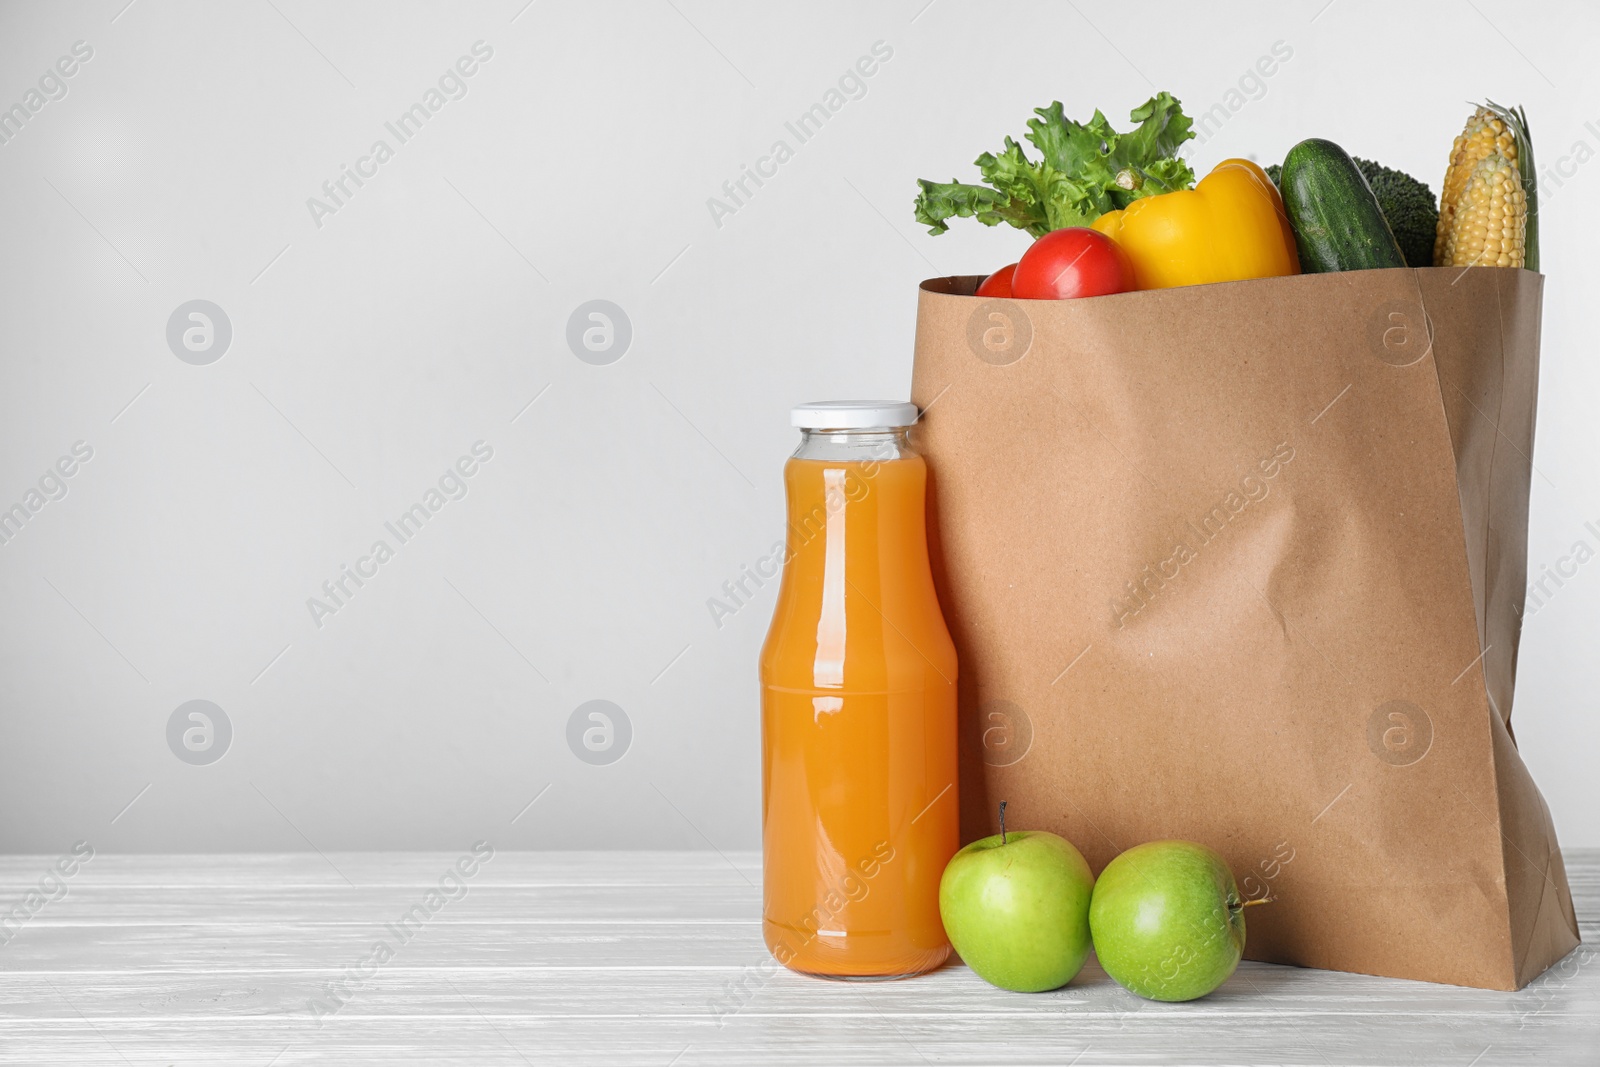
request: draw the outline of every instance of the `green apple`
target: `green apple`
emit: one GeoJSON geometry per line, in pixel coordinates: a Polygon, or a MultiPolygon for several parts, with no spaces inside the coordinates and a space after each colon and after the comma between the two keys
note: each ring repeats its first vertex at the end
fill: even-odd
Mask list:
{"type": "Polygon", "coordinates": [[[1037,831],[1006,832],[973,842],[956,852],[943,873],[939,894],[941,918],[953,948],[974,972],[997,987],[1019,992],[1039,992],[1059,988],[1079,973],[1091,947],[1088,909],[1095,880],[1087,863],[1072,843],[1052,833],[1037,831]]]}
{"type": "Polygon", "coordinates": [[[1193,842],[1167,840],[1138,845],[1119,854],[1104,869],[1094,887],[1089,917],[1096,954],[1103,969],[1122,986],[1147,999],[1174,1002],[1196,999],[1214,991],[1234,972],[1242,955],[1246,935],[1242,901],[1232,872],[1217,852],[1193,842]]]}

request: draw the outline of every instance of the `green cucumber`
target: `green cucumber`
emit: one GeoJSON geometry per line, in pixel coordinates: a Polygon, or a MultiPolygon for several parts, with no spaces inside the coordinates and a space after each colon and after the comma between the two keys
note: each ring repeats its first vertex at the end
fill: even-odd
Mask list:
{"type": "Polygon", "coordinates": [[[1307,139],[1291,148],[1281,168],[1281,193],[1296,239],[1302,273],[1313,273],[1406,267],[1404,256],[1369,185],[1352,159],[1338,145],[1323,139],[1307,139]]]}

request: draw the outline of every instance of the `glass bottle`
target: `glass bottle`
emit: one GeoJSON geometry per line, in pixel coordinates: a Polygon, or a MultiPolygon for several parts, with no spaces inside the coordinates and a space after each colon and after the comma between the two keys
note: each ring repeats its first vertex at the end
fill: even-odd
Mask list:
{"type": "Polygon", "coordinates": [[[761,657],[763,766],[764,938],[776,958],[791,969],[824,977],[869,980],[901,977],[937,967],[951,951],[938,912],[938,887],[945,864],[958,848],[956,655],[933,587],[926,532],[926,465],[907,440],[919,412],[911,403],[824,402],[796,407],[790,421],[802,431],[801,445],[785,465],[788,522],[784,568],[773,619],[761,657]]]}

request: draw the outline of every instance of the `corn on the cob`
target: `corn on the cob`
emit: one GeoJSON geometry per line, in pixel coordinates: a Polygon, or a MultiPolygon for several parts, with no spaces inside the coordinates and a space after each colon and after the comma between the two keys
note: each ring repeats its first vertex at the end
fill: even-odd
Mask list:
{"type": "Polygon", "coordinates": [[[1478,107],[1454,143],[1443,186],[1435,248],[1435,264],[1445,266],[1492,265],[1537,268],[1537,247],[1532,150],[1524,114],[1490,103],[1478,107]]]}
{"type": "Polygon", "coordinates": [[[1484,266],[1523,267],[1525,253],[1524,240],[1527,209],[1519,173],[1514,163],[1497,151],[1481,158],[1465,183],[1453,207],[1453,224],[1445,235],[1444,247],[1436,256],[1436,263],[1445,266],[1484,266]]]}

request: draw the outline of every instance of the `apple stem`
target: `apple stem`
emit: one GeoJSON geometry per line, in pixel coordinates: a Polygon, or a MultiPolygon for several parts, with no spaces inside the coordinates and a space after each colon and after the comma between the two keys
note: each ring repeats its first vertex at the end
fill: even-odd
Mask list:
{"type": "Polygon", "coordinates": [[[1255,898],[1242,902],[1241,907],[1246,907],[1259,905],[1274,902],[1276,897],[1270,897],[1255,898]]]}
{"type": "Polygon", "coordinates": [[[1006,800],[999,803],[999,820],[1003,847],[1006,843],[1005,816],[1005,811],[1007,804],[1006,800]]]}

